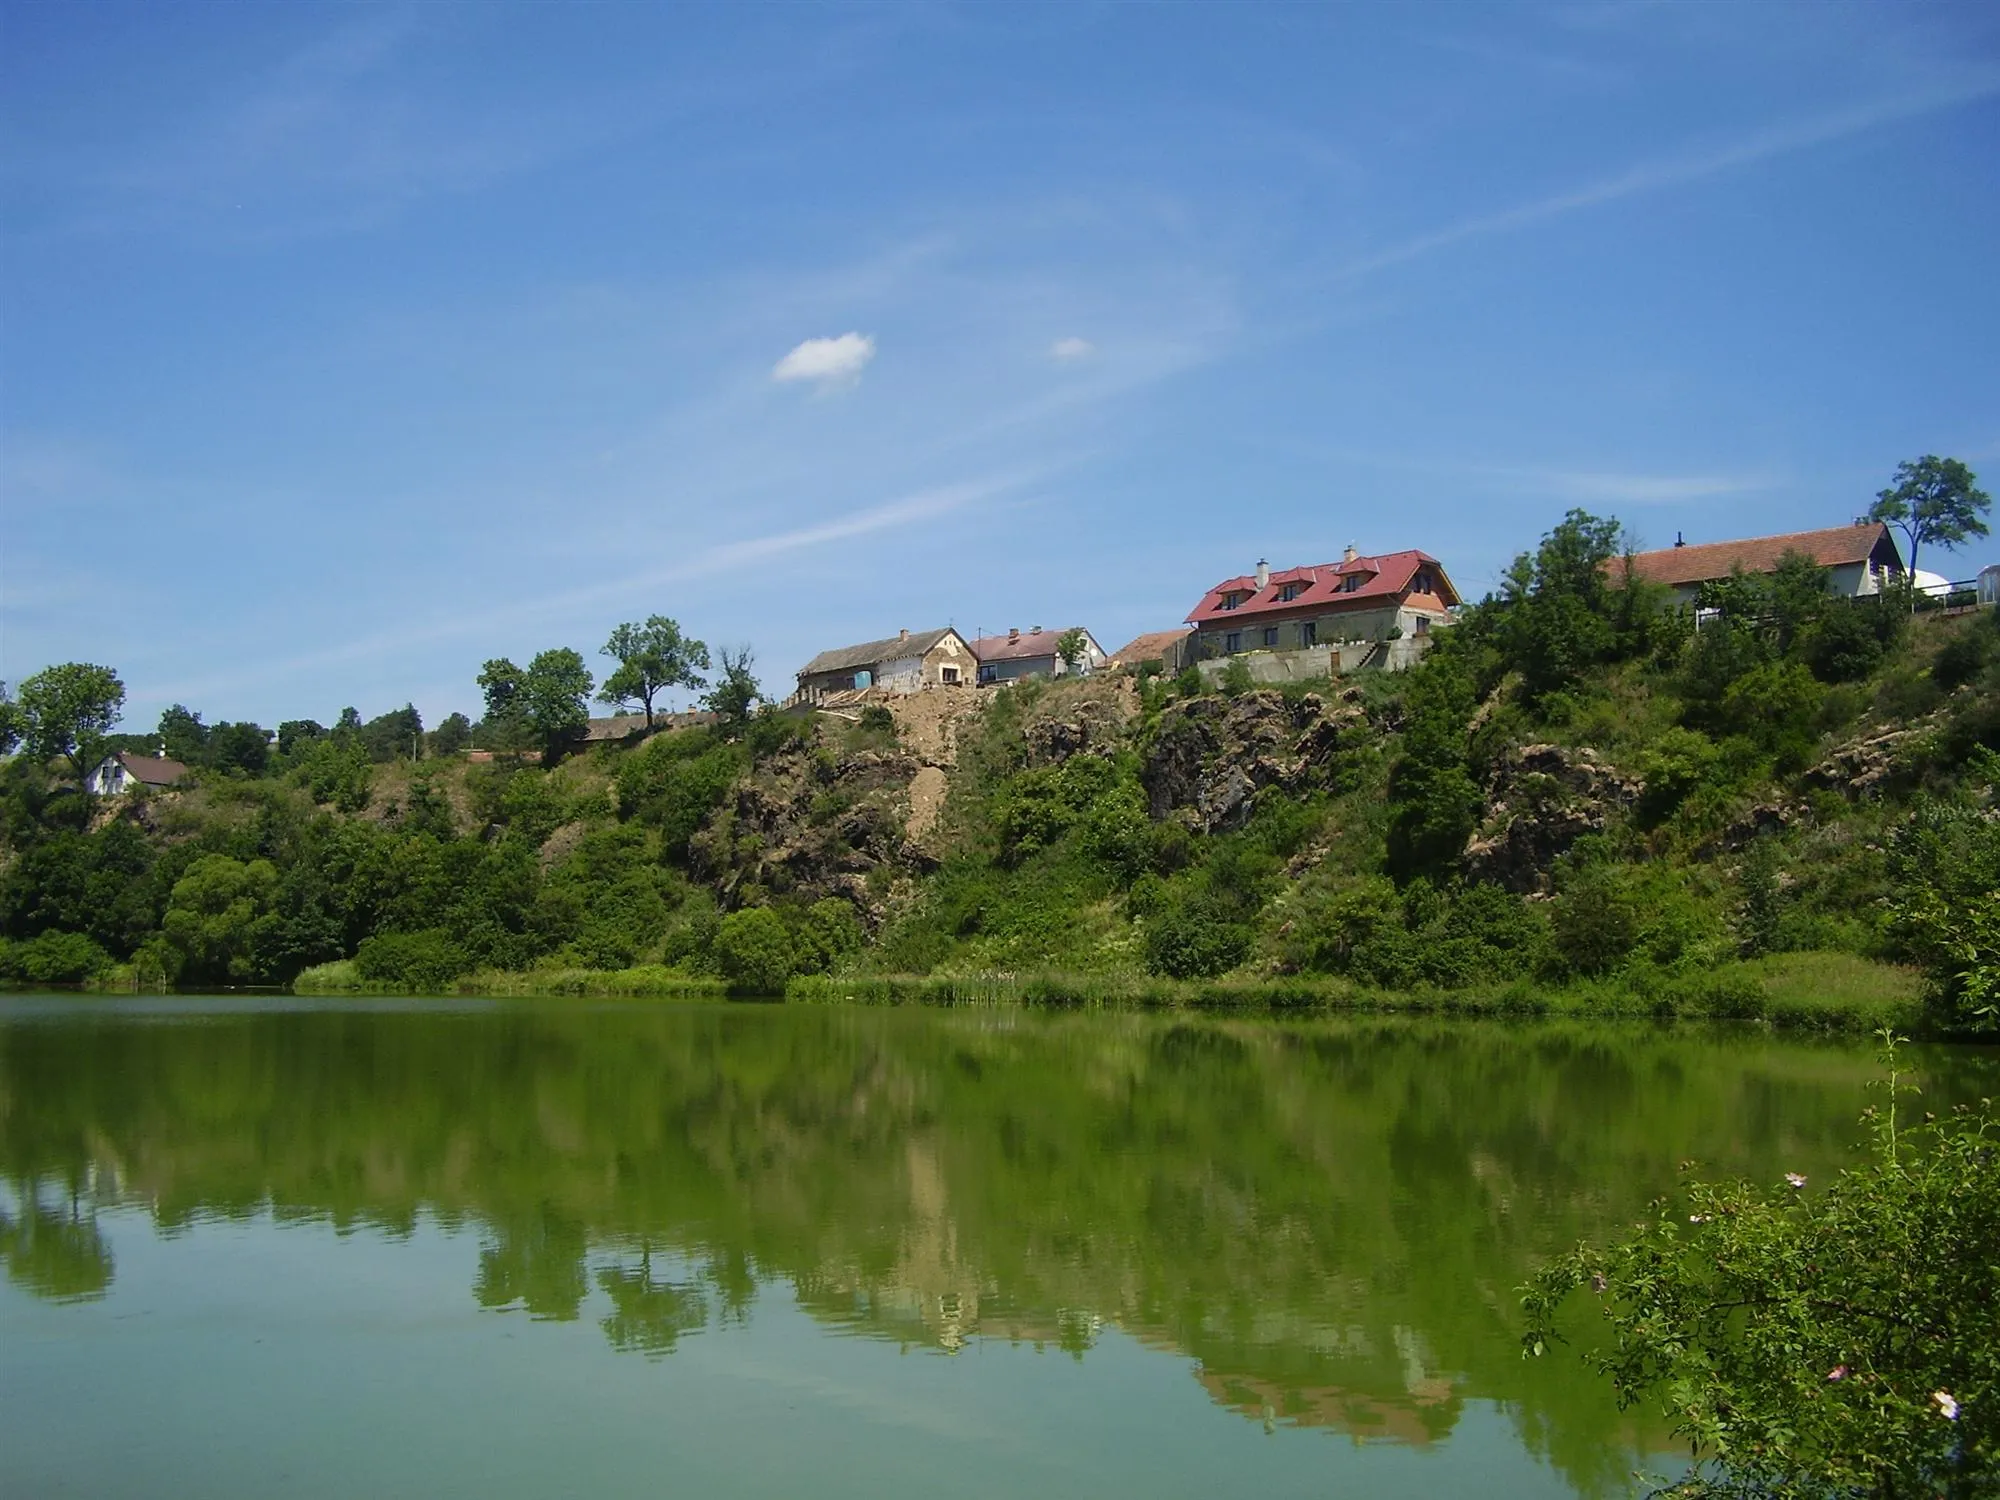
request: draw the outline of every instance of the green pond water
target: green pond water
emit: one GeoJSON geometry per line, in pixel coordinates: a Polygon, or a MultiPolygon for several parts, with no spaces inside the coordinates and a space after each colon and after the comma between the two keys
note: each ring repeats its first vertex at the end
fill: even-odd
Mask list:
{"type": "MultiPolygon", "coordinates": [[[[1636,1219],[1694,1157],[1715,1173],[1823,1178],[1851,1157],[1875,1064],[1867,1044],[1775,1040],[1759,1033],[1628,1028],[548,1002],[318,1002],[13,996],[0,1004],[0,1492],[24,1496],[1026,1495],[1624,1496],[1638,1467],[1674,1468],[1657,1425],[1618,1410],[1572,1352],[1521,1359],[1516,1289],[1542,1259],[1636,1219]]],[[[1996,1090],[1990,1053],[1912,1048],[1931,1108],[1996,1090]]]]}

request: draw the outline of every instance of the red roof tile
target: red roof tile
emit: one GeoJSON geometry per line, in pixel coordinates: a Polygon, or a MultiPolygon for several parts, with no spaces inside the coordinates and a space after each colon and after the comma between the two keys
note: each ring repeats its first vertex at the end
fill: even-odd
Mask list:
{"type": "Polygon", "coordinates": [[[1037,627],[1014,636],[1007,635],[978,638],[971,642],[972,655],[982,663],[1057,655],[1056,644],[1069,629],[1083,630],[1082,626],[1051,629],[1037,627]]]}
{"type": "Polygon", "coordinates": [[[1438,598],[1448,608],[1461,600],[1436,558],[1417,549],[1270,572],[1265,588],[1259,591],[1253,574],[1228,579],[1211,588],[1186,619],[1194,625],[1316,608],[1339,609],[1399,598],[1410,592],[1417,570],[1426,567],[1436,576],[1438,598]],[[1360,575],[1365,580],[1350,592],[1342,587],[1348,575],[1360,575]],[[1226,608],[1223,601],[1232,592],[1245,596],[1234,609],[1226,608]],[[1304,584],[1292,599],[1284,599],[1281,593],[1288,584],[1304,584]]]}
{"type": "MultiPolygon", "coordinates": [[[[1900,558],[1884,524],[1866,523],[1732,541],[1687,545],[1634,554],[1631,561],[1634,574],[1642,581],[1671,586],[1685,586],[1727,578],[1740,569],[1746,573],[1772,573],[1787,553],[1799,552],[1823,567],[1863,563],[1875,559],[1901,570],[1900,558]]],[[[1622,579],[1624,558],[1608,561],[1606,569],[1622,579]]]]}

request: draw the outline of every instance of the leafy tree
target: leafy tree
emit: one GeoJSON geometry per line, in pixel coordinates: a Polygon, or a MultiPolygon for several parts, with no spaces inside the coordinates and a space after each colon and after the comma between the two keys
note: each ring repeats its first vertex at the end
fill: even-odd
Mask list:
{"type": "Polygon", "coordinates": [[[202,724],[201,715],[176,702],[161,713],[158,728],[159,742],[166,755],[185,764],[205,765],[209,730],[202,724]]]}
{"type": "Polygon", "coordinates": [[[1969,809],[1925,803],[1891,837],[1888,850],[1890,931],[1903,952],[1921,966],[1926,978],[1926,1003],[1936,1021],[1949,1030],[1986,1035],[2000,1034],[2000,819],[1969,809]]]}
{"type": "Polygon", "coordinates": [[[162,925],[165,938],[181,954],[183,977],[198,980],[245,982],[263,978],[255,954],[261,927],[269,924],[279,881],[275,867],[267,860],[240,861],[223,854],[206,854],[195,860],[175,885],[162,925]]]}
{"type": "Polygon", "coordinates": [[[405,758],[414,759],[420,751],[423,728],[421,716],[411,703],[364,723],[358,731],[358,739],[372,762],[385,763],[405,758]]]}
{"type": "Polygon", "coordinates": [[[1073,671],[1083,659],[1087,649],[1085,632],[1079,627],[1073,627],[1061,633],[1055,644],[1056,654],[1073,671]]]}
{"type": "Polygon", "coordinates": [[[10,753],[20,741],[22,729],[18,708],[4,682],[0,682],[0,757],[10,753]]]}
{"type": "Polygon", "coordinates": [[[447,757],[457,755],[471,742],[472,726],[467,716],[459,712],[453,712],[445,717],[431,733],[429,747],[430,754],[437,757],[447,757]]]}
{"type": "Polygon", "coordinates": [[[1590,1359],[1628,1407],[1653,1397],[1698,1457],[1693,1473],[1667,1493],[1708,1497],[1970,1496],[1994,1494],[2000,1483],[2000,1302],[1994,1295],[1993,1267],[2000,1262],[2000,1174],[1991,1104],[1906,1131],[1897,1126],[1898,1074],[1890,1072],[1888,1106],[1870,1112],[1874,1144],[1869,1160],[1821,1189],[1790,1173],[1782,1187],[1693,1183],[1684,1202],[1661,1202],[1630,1238],[1607,1249],[1580,1248],[1539,1273],[1525,1292],[1527,1353],[1540,1356],[1559,1338],[1558,1313],[1577,1293],[1593,1292],[1612,1335],[1590,1359]]]}
{"type": "Polygon", "coordinates": [[[351,740],[358,735],[363,726],[360,714],[354,706],[343,707],[331,734],[343,742],[351,740]]]}
{"type": "Polygon", "coordinates": [[[761,686],[751,670],[754,658],[752,647],[720,647],[721,670],[713,686],[703,699],[705,706],[715,714],[725,735],[735,738],[749,721],[753,709],[761,696],[761,686]]]}
{"type": "Polygon", "coordinates": [[[218,770],[237,770],[254,777],[262,774],[269,764],[270,736],[262,727],[252,722],[224,722],[209,728],[204,762],[218,770]]]}
{"type": "Polygon", "coordinates": [[[1991,497],[1977,487],[1975,474],[1961,461],[1928,455],[1899,465],[1893,486],[1880,492],[1865,519],[1887,523],[1902,532],[1908,544],[1910,571],[1915,574],[1920,546],[1928,542],[1952,551],[1969,538],[1987,536],[1990,531],[1984,519],[1991,506],[1991,497]]]}
{"type": "Polygon", "coordinates": [[[654,722],[654,699],[659,692],[678,685],[695,691],[706,686],[701,673],[711,668],[708,647],[700,640],[683,636],[677,623],[669,617],[653,614],[643,624],[625,623],[615,628],[601,653],[619,662],[618,668],[608,677],[597,695],[600,702],[621,706],[636,701],[642,705],[649,730],[654,722]]]}
{"type": "Polygon", "coordinates": [[[793,940],[782,918],[769,908],[757,907],[735,912],[723,918],[714,938],[714,950],[723,974],[735,989],[754,994],[781,994],[794,966],[793,940]]]}
{"type": "Polygon", "coordinates": [[[1623,532],[1619,522],[1574,509],[1544,537],[1535,553],[1518,555],[1501,588],[1502,629],[1522,677],[1524,694],[1531,704],[1574,685],[1589,667],[1616,657],[1620,646],[1619,605],[1639,598],[1641,591],[1627,587],[1615,601],[1607,568],[1618,555],[1623,532]]]}
{"type": "Polygon", "coordinates": [[[520,726],[539,745],[544,765],[551,766],[583,739],[589,729],[587,701],[594,681],[580,654],[569,648],[552,648],[539,653],[524,671],[504,657],[487,661],[477,682],[485,695],[488,719],[520,726]]]}
{"type": "Polygon", "coordinates": [[[297,750],[326,737],[328,731],[313,719],[282,721],[278,726],[276,743],[279,754],[289,757],[297,750]]]}
{"type": "Polygon", "coordinates": [[[111,668],[81,663],[70,663],[50,667],[21,682],[18,715],[22,739],[29,754],[45,761],[59,756],[67,761],[80,788],[87,790],[87,776],[101,757],[105,738],[120,719],[125,698],[125,687],[111,668]]]}

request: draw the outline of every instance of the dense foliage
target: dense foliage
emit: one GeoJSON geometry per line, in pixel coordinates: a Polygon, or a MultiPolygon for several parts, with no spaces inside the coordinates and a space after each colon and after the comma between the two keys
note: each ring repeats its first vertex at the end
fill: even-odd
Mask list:
{"type": "MultiPolygon", "coordinates": [[[[1173,982],[1274,979],[1425,994],[1559,986],[1665,1012],[1762,1015],[1768,974],[1796,955],[1841,955],[1863,985],[1913,990],[1890,964],[1921,974],[1935,1028],[1961,1034],[2000,1030],[2000,810],[2000,619],[1992,610],[1949,615],[1904,592],[1844,600],[1807,558],[1712,584],[1690,608],[1630,576],[1618,523],[1572,511],[1407,672],[1258,689],[1240,657],[1220,679],[1096,676],[965,694],[942,805],[921,840],[903,834],[917,762],[901,703],[813,721],[763,709],[748,647],[722,649],[705,700],[712,722],[585,748],[590,671],[568,648],[485,664],[481,721],[453,714],[428,733],[414,708],[281,723],[275,734],[172,706],[151,735],[110,734],[122,688],[105,668],[57,667],[26,682],[0,718],[26,745],[0,775],[0,974],[34,982],[78,981],[120,966],[142,981],[283,984],[312,965],[351,961],[359,983],[435,988],[473,970],[657,966],[761,989],[805,973],[1146,975],[1173,982]],[[166,751],[195,770],[190,786],[98,809],[74,790],[87,743],[166,751]],[[845,913],[840,938],[826,936],[828,901],[845,913]]],[[[708,648],[661,615],[612,633],[606,699],[647,705],[662,686],[700,682],[708,648]]]]}
{"type": "Polygon", "coordinates": [[[1590,1356],[1626,1405],[1654,1400],[1697,1460],[1690,1476],[1670,1488],[1677,1495],[1766,1497],[1975,1496],[2000,1488],[2000,1175],[1990,1103],[1908,1128],[1898,1124],[1898,1076],[1891,1071],[1887,1107],[1872,1112],[1871,1157],[1821,1187],[1796,1171],[1774,1188],[1695,1182],[1683,1198],[1662,1199],[1632,1237],[1606,1249],[1582,1247],[1538,1273],[1527,1296],[1530,1353],[1541,1356],[1556,1337],[1557,1312],[1586,1288],[1601,1300],[1608,1341],[1590,1356]]]}

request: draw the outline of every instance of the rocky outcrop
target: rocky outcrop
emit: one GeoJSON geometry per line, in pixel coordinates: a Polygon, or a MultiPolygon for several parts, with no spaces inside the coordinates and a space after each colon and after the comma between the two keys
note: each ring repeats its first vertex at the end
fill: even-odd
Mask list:
{"type": "Polygon", "coordinates": [[[1327,785],[1341,757],[1355,750],[1357,737],[1370,733],[1358,690],[1350,690],[1330,700],[1314,693],[1291,699],[1276,691],[1259,689],[1231,698],[1206,695],[1175,703],[1164,709],[1146,750],[1141,774],[1155,819],[1176,818],[1195,831],[1206,833],[1239,828],[1250,816],[1257,792],[1271,786],[1296,795],[1327,785]]]}
{"type": "Polygon", "coordinates": [[[1918,726],[1881,731],[1839,747],[1804,773],[1802,780],[1807,787],[1836,791],[1852,800],[1870,799],[1880,795],[1885,783],[1895,775],[1903,746],[1922,731],[1918,726]]]}
{"type": "Polygon", "coordinates": [[[1603,831],[1638,799],[1643,783],[1613,768],[1594,751],[1534,743],[1509,752],[1493,768],[1484,787],[1484,813],[1465,850],[1462,863],[1469,878],[1497,883],[1519,894],[1547,891],[1551,866],[1582,837],[1603,831]]]}
{"type": "Polygon", "coordinates": [[[1059,764],[1079,754],[1111,755],[1124,736],[1124,719],[1110,703],[1087,699],[1071,705],[1063,715],[1032,720],[1023,727],[1023,739],[1027,764],[1031,766],[1059,764]]]}
{"type": "Polygon", "coordinates": [[[690,842],[690,863],[697,876],[713,883],[726,900],[734,900],[747,884],[814,900],[831,895],[848,899],[873,926],[883,913],[869,877],[884,866],[905,872],[927,869],[935,862],[906,837],[901,810],[921,764],[916,757],[897,751],[864,750],[837,759],[823,751],[802,747],[774,756],[736,786],[731,799],[690,842]]]}

